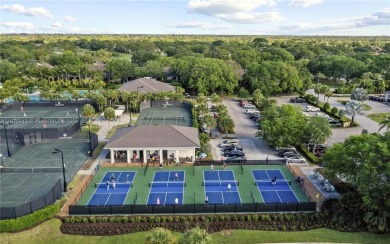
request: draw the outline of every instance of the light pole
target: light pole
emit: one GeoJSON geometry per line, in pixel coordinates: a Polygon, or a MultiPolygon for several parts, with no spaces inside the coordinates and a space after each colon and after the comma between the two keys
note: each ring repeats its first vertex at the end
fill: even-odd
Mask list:
{"type": "Polygon", "coordinates": [[[60,153],[61,153],[62,164],[63,172],[63,177],[64,183],[63,188],[64,186],[64,192],[67,192],[67,184],[65,176],[65,166],[63,157],[63,153],[62,151],[58,149],[54,149],[53,153],[52,151],[53,154],[60,153]]]}
{"type": "Polygon", "coordinates": [[[91,135],[91,127],[89,123],[85,123],[82,125],[87,125],[89,129],[89,142],[90,146],[89,155],[91,158],[93,154],[92,152],[92,148],[91,135]]]}
{"type": "Polygon", "coordinates": [[[11,157],[11,154],[8,141],[6,126],[10,125],[5,123],[0,123],[0,124],[4,126],[5,137],[7,146],[7,149],[8,157],[11,157]]]}

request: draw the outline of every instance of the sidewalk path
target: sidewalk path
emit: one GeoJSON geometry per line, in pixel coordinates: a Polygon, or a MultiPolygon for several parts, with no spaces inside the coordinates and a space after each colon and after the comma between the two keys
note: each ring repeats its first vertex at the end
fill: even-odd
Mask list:
{"type": "MultiPolygon", "coordinates": [[[[129,114],[124,114],[118,120],[114,121],[108,121],[103,118],[99,118],[92,122],[95,124],[101,127],[99,131],[97,133],[99,142],[105,142],[105,143],[109,140],[107,136],[112,127],[117,126],[123,124],[128,124],[130,120],[130,118],[129,114]]],[[[109,150],[105,149],[103,149],[100,154],[95,160],[88,170],[80,170],[79,169],[78,174],[85,175],[91,175],[99,163],[100,162],[108,161],[106,158],[107,153],[108,155],[109,150]]]]}

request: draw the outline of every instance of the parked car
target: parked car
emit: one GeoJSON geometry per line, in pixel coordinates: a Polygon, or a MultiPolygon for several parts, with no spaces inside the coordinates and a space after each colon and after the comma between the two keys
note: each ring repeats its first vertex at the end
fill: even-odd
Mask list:
{"type": "Polygon", "coordinates": [[[229,157],[224,161],[227,163],[237,163],[246,162],[247,160],[248,159],[244,156],[240,157],[229,157]]]}
{"type": "Polygon", "coordinates": [[[290,156],[285,158],[287,163],[304,163],[306,162],[304,158],[299,155],[294,155],[296,156],[290,156]]]}
{"type": "Polygon", "coordinates": [[[296,98],[294,98],[290,99],[290,102],[293,103],[302,103],[306,102],[306,100],[302,98],[298,97],[296,98]]]}
{"type": "Polygon", "coordinates": [[[291,152],[295,154],[300,154],[294,149],[285,149],[287,150],[282,150],[278,151],[278,155],[280,156],[284,156],[286,154],[284,153],[288,153],[291,152]]]}
{"type": "Polygon", "coordinates": [[[207,154],[202,152],[203,153],[200,153],[198,157],[199,159],[203,159],[207,158],[207,154]]]}
{"type": "Polygon", "coordinates": [[[189,93],[185,93],[184,95],[186,98],[190,97],[190,94],[189,93]]]}
{"type": "Polygon", "coordinates": [[[241,156],[245,156],[245,153],[243,151],[237,150],[231,150],[233,151],[228,151],[224,152],[224,156],[226,157],[241,156]]]}
{"type": "Polygon", "coordinates": [[[229,145],[231,146],[227,146],[223,148],[224,153],[226,151],[238,150],[242,151],[243,149],[244,148],[240,145],[229,145]]]}
{"type": "Polygon", "coordinates": [[[240,142],[236,139],[231,139],[229,140],[224,140],[220,145],[221,149],[222,148],[226,146],[236,145],[240,142]]]}
{"type": "Polygon", "coordinates": [[[319,112],[320,110],[320,108],[313,106],[306,106],[305,111],[308,112],[319,112]]]}
{"type": "Polygon", "coordinates": [[[293,147],[278,147],[275,149],[279,152],[277,153],[283,152],[284,154],[285,151],[294,150],[296,149],[293,147]]]}
{"type": "Polygon", "coordinates": [[[246,109],[245,112],[247,114],[260,112],[256,109],[246,109]]]}
{"type": "Polygon", "coordinates": [[[251,104],[246,104],[242,107],[245,109],[256,109],[256,106],[251,104]]]}
{"type": "Polygon", "coordinates": [[[281,156],[285,158],[298,155],[299,156],[301,155],[295,151],[296,152],[288,151],[288,152],[284,152],[281,156]]]}

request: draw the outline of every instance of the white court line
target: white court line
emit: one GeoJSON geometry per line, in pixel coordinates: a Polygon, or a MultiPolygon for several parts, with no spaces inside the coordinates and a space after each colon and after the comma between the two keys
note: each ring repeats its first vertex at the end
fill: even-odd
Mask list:
{"type": "Polygon", "coordinates": [[[280,197],[278,193],[279,192],[275,190],[276,193],[281,203],[283,203],[283,202],[280,197]]]}
{"type": "Polygon", "coordinates": [[[223,203],[224,205],[225,203],[223,195],[223,192],[222,191],[220,192],[222,197],[223,203]]]}
{"type": "Polygon", "coordinates": [[[267,171],[268,170],[263,170],[265,171],[267,175],[269,180],[271,180],[271,179],[267,171]]]}
{"type": "MultiPolygon", "coordinates": [[[[294,191],[291,186],[290,184],[289,187],[292,192],[293,192],[294,196],[298,202],[300,202],[294,191]]],[[[283,173],[283,172],[279,170],[285,180],[286,180],[286,178],[283,173]]]]}
{"type": "Polygon", "coordinates": [[[104,205],[105,206],[106,206],[108,201],[111,196],[111,193],[109,193],[109,195],[104,205]]]}
{"type": "Polygon", "coordinates": [[[166,200],[168,192],[167,194],[167,192],[165,193],[164,204],[163,205],[167,204],[166,203],[166,200]]]}

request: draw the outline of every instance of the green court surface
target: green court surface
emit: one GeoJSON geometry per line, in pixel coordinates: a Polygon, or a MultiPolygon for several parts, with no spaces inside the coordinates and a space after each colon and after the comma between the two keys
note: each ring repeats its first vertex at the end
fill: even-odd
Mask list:
{"type": "Polygon", "coordinates": [[[62,150],[64,159],[66,178],[68,184],[88,158],[89,145],[89,141],[83,142],[68,141],[64,142],[42,143],[25,146],[9,158],[3,158],[5,167],[12,167],[19,168],[16,170],[9,168],[6,172],[3,168],[0,174],[0,184],[1,188],[0,195],[0,207],[10,207],[19,205],[36,199],[46,194],[59,179],[63,180],[61,153],[53,154],[55,148],[62,150]],[[52,172],[45,167],[54,167],[56,172],[52,172]],[[42,167],[44,171],[49,170],[49,172],[42,172],[42,167]],[[33,171],[34,167],[37,170],[33,171]]]}
{"type": "MultiPolygon", "coordinates": [[[[149,195],[150,190],[149,183],[153,181],[155,173],[161,170],[157,167],[149,167],[144,176],[144,167],[101,167],[90,183],[77,205],[87,205],[95,191],[95,183],[100,183],[106,172],[119,171],[135,171],[136,173],[132,186],[125,200],[124,204],[131,204],[146,205],[149,195]]],[[[284,176],[286,180],[291,180],[292,182],[291,187],[295,194],[295,195],[300,202],[308,202],[307,197],[296,182],[293,176],[285,165],[277,165],[273,166],[265,165],[245,165],[242,170],[240,166],[228,166],[227,170],[232,170],[236,181],[239,181],[238,189],[242,203],[253,203],[253,201],[260,203],[264,202],[258,189],[254,182],[252,174],[253,169],[279,170],[284,176]]],[[[185,179],[186,185],[184,188],[184,199],[183,204],[204,203],[205,193],[202,183],[204,181],[203,176],[203,170],[210,170],[210,166],[167,166],[162,169],[164,171],[185,171],[185,179]]],[[[223,170],[223,166],[215,166],[214,170],[223,170]]]]}
{"type": "Polygon", "coordinates": [[[188,127],[192,126],[192,121],[191,112],[187,108],[183,107],[171,107],[159,107],[147,108],[141,111],[141,113],[136,121],[136,125],[169,125],[188,126],[188,127]]]}
{"type": "Polygon", "coordinates": [[[0,115],[0,122],[10,123],[7,128],[12,129],[27,129],[50,128],[59,128],[68,126],[79,122],[79,115],[81,112],[81,108],[69,107],[27,107],[22,109],[12,109],[1,114],[0,115]]]}

